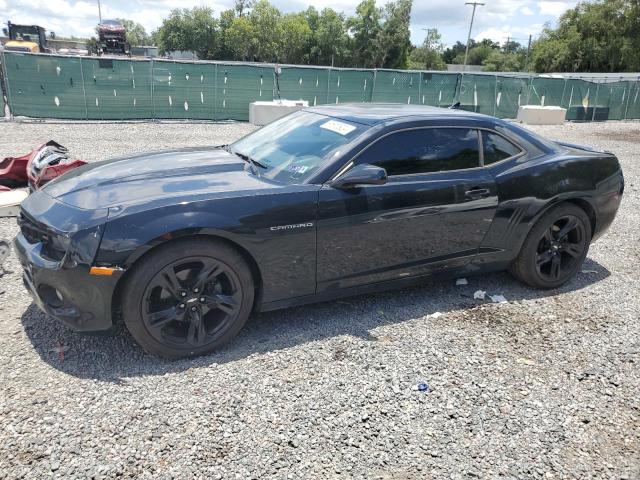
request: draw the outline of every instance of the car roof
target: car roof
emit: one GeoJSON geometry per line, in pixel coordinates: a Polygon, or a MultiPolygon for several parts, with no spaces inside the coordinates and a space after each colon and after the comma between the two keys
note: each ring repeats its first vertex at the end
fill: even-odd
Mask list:
{"type": "Polygon", "coordinates": [[[353,104],[327,105],[313,107],[306,109],[308,111],[337,118],[344,120],[367,125],[373,125],[405,117],[423,117],[426,119],[450,119],[453,117],[461,119],[463,118],[474,119],[487,119],[487,116],[463,110],[443,108],[422,105],[375,103],[355,103],[353,104]]]}

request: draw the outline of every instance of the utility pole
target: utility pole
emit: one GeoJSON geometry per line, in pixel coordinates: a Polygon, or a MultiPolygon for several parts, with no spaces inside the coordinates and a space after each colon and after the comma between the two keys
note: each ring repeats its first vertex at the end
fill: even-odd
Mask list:
{"type": "Polygon", "coordinates": [[[507,39],[505,46],[505,53],[506,55],[509,51],[510,39],[512,37],[508,36],[507,39]]]}
{"type": "Polygon", "coordinates": [[[466,2],[465,5],[472,5],[473,7],[472,15],[470,25],[465,53],[463,68],[462,72],[464,73],[466,69],[468,54],[469,50],[469,46],[471,34],[474,20],[476,8],[478,6],[484,6],[484,3],[474,2],[466,2]]]}
{"type": "Polygon", "coordinates": [[[97,2],[98,4],[99,18],[99,22],[101,25],[102,21],[101,10],[101,5],[100,0],[98,0],[97,2]]]}
{"type": "Polygon", "coordinates": [[[524,70],[525,72],[528,71],[528,64],[530,51],[531,47],[532,40],[532,36],[530,33],[529,37],[527,50],[525,60],[524,70]]]}

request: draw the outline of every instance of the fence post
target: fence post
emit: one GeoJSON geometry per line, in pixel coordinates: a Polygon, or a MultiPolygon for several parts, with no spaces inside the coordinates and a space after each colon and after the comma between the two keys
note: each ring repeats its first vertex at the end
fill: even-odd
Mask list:
{"type": "Polygon", "coordinates": [[[494,80],[494,93],[493,103],[494,105],[493,114],[494,118],[496,116],[497,106],[497,89],[498,77],[496,73],[494,80]]]}
{"type": "MultiPolygon", "coordinates": [[[[213,114],[214,120],[217,120],[217,107],[218,107],[217,103],[218,83],[217,85],[218,68],[218,64],[217,62],[213,64],[215,65],[214,72],[214,83],[213,87],[214,93],[213,98],[214,96],[214,109],[213,114]]],[[[274,97],[274,95],[273,86],[272,91],[272,97],[274,97]]],[[[273,74],[272,76],[272,82],[273,80],[273,74]]],[[[275,81],[274,84],[275,86],[275,81]]]]}
{"type": "Polygon", "coordinates": [[[327,88],[326,97],[326,104],[329,104],[329,97],[330,83],[331,73],[333,68],[328,66],[327,88]]]}
{"type": "MultiPolygon", "coordinates": [[[[564,81],[563,92],[562,91],[561,101],[559,106],[563,108],[563,104],[566,91],[567,84],[567,80],[565,77],[564,81]]],[[[571,105],[567,106],[570,107],[570,106],[571,105]]],[[[567,109],[568,111],[568,108],[567,109]]]]}
{"type": "Polygon", "coordinates": [[[599,94],[600,83],[597,83],[596,95],[595,99],[595,103],[593,109],[591,122],[595,121],[595,116],[598,102],[598,98],[599,94]]]}
{"type": "Polygon", "coordinates": [[[376,87],[377,69],[378,68],[375,68],[373,73],[374,73],[373,79],[372,90],[372,94],[370,102],[372,103],[374,99],[375,91],[376,87]]]}
{"type": "Polygon", "coordinates": [[[151,104],[152,116],[152,120],[156,120],[155,110],[154,87],[154,60],[152,57],[150,60],[150,84],[151,104]]]}
{"type": "MultiPolygon", "coordinates": [[[[12,106],[13,100],[11,99],[9,81],[6,64],[6,58],[4,50],[0,51],[1,57],[1,61],[3,72],[2,78],[3,77],[6,90],[6,103],[9,109],[9,119],[13,121],[13,111],[12,106]]],[[[5,113],[4,110],[2,113],[4,118],[5,113]]],[[[1,88],[0,86],[0,94],[2,94],[1,88]]]]}
{"type": "Polygon", "coordinates": [[[423,72],[419,72],[419,77],[418,96],[418,100],[419,104],[424,104],[423,100],[422,102],[422,97],[421,93],[423,80],[423,72]]]}
{"type": "Polygon", "coordinates": [[[80,63],[81,78],[82,84],[83,95],[85,110],[85,119],[88,120],[88,108],[86,95],[85,82],[83,67],[82,57],[79,57],[80,63]]]}
{"type": "Polygon", "coordinates": [[[628,110],[629,104],[629,100],[631,96],[632,92],[632,83],[630,82],[625,82],[626,84],[625,88],[626,96],[626,105],[623,119],[627,121],[628,110]],[[629,87],[629,91],[627,93],[627,87],[628,86],[629,87]]]}

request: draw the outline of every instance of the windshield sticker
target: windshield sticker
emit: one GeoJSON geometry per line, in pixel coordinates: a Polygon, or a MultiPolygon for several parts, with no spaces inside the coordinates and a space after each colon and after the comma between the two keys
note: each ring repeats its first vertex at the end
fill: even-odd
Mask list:
{"type": "Polygon", "coordinates": [[[309,166],[305,165],[290,165],[287,169],[288,171],[299,174],[304,174],[309,168],[309,166]]]}
{"type": "Polygon", "coordinates": [[[356,129],[356,127],[347,123],[342,122],[334,120],[330,120],[319,126],[322,128],[339,134],[345,136],[350,133],[356,129]]]}

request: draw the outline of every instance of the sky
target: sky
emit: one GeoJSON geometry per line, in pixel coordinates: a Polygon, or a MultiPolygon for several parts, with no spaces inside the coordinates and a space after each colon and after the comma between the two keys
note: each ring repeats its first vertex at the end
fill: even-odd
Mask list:
{"type": "MultiPolygon", "coordinates": [[[[483,0],[486,5],[477,8],[472,35],[477,41],[486,38],[503,43],[509,37],[525,45],[530,34],[536,38],[546,23],[555,24],[562,13],[576,4],[577,0],[551,0],[543,1],[521,0],[483,0]]],[[[8,20],[18,23],[38,24],[60,36],[72,36],[88,37],[94,34],[94,28],[98,20],[98,0],[0,0],[0,22],[5,25],[8,20]]],[[[457,41],[466,42],[472,8],[465,5],[465,0],[414,0],[411,23],[412,43],[421,44],[428,28],[438,28],[446,45],[451,45],[457,41]]],[[[172,9],[197,6],[209,6],[217,13],[231,7],[234,0],[101,0],[103,18],[128,18],[140,23],[150,32],[159,26],[172,9]]],[[[310,4],[319,9],[330,7],[350,15],[361,0],[315,0],[311,3],[295,0],[271,0],[272,4],[284,12],[304,11],[310,4]]],[[[380,6],[388,0],[378,0],[380,6]]]]}

